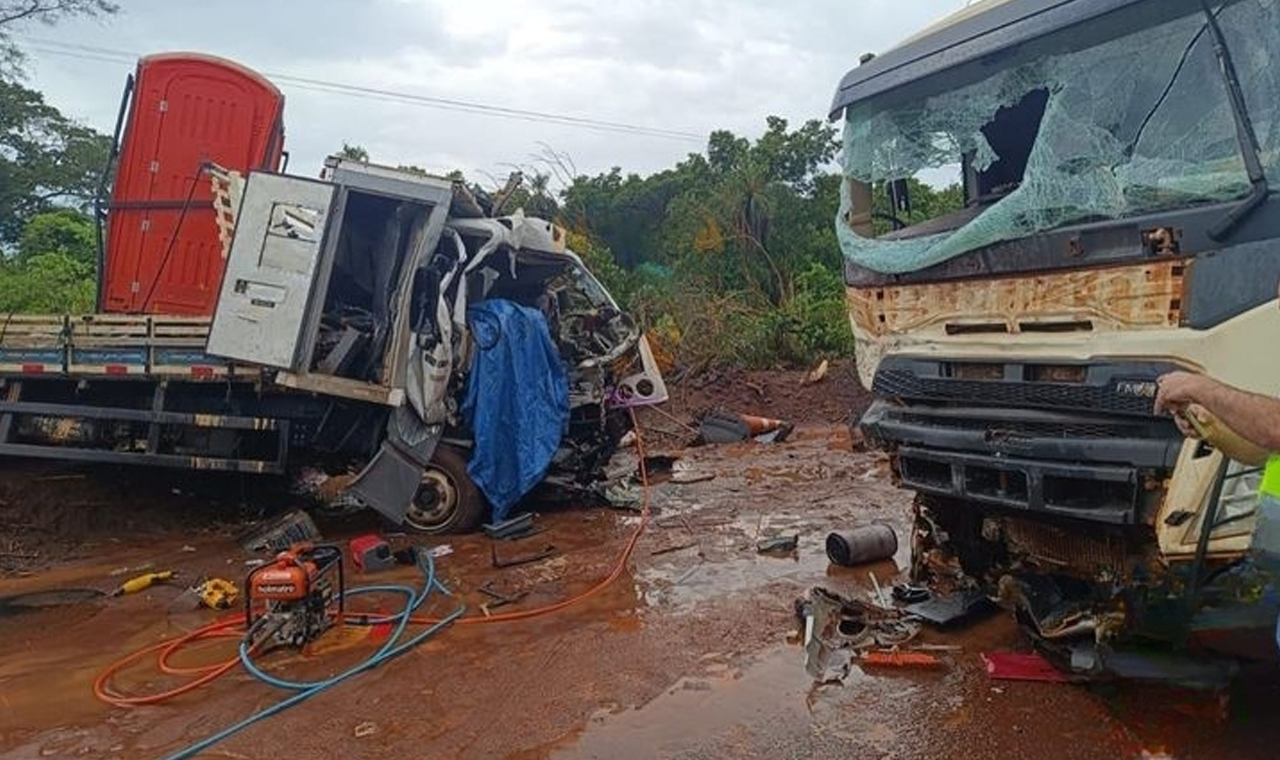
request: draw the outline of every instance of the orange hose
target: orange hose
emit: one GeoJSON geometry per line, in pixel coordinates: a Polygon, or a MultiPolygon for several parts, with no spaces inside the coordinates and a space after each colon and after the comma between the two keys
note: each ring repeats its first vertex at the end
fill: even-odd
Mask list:
{"type": "MultiPolygon", "coordinates": [[[[140,649],[111,664],[98,675],[93,684],[94,694],[102,701],[118,706],[154,704],[182,695],[213,681],[239,664],[238,656],[223,662],[205,666],[183,667],[170,665],[168,660],[183,647],[195,641],[211,638],[239,638],[244,636],[243,617],[237,616],[215,622],[186,634],[140,649]],[[192,675],[197,677],[181,685],[165,691],[139,696],[122,695],[110,688],[110,681],[117,673],[153,652],[159,652],[158,667],[164,673],[174,675],[192,675]]],[[[646,451],[635,412],[632,408],[629,412],[636,435],[636,446],[642,490],[641,518],[609,575],[585,591],[561,601],[535,608],[485,616],[481,615],[459,618],[453,624],[481,624],[519,621],[554,613],[587,600],[604,590],[623,574],[638,542],[650,519],[650,491],[645,460],[646,451]]],[[[439,618],[415,616],[409,619],[413,624],[432,625],[442,622],[439,618]]]]}

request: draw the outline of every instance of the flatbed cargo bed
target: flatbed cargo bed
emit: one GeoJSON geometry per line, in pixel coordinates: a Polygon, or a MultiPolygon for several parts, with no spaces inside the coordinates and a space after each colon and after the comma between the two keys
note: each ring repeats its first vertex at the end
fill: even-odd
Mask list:
{"type": "Polygon", "coordinates": [[[68,316],[10,314],[0,321],[0,376],[62,375],[66,376],[180,378],[184,380],[218,380],[233,376],[257,377],[264,371],[256,365],[238,364],[205,353],[211,319],[203,317],[101,314],[68,316]]]}

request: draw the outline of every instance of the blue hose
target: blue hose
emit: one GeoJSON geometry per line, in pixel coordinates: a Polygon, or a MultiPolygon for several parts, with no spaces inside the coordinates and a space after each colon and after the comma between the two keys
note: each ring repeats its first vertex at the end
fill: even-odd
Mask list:
{"type": "Polygon", "coordinates": [[[406,596],[405,608],[399,613],[365,620],[357,624],[368,625],[396,622],[396,629],[379,650],[362,662],[337,675],[320,681],[302,682],[280,679],[265,672],[252,662],[249,647],[248,634],[239,646],[239,658],[244,667],[257,678],[273,686],[298,692],[276,704],[262,710],[237,723],[166,758],[165,760],[183,760],[203,751],[255,723],[285,710],[353,676],[375,667],[408,651],[436,633],[462,615],[466,608],[462,606],[427,629],[403,641],[399,641],[413,614],[426,600],[434,588],[449,596],[449,590],[436,578],[433,558],[425,552],[419,552],[418,565],[427,579],[421,591],[405,585],[375,585],[356,588],[344,592],[344,598],[373,593],[397,593],[406,596]]]}

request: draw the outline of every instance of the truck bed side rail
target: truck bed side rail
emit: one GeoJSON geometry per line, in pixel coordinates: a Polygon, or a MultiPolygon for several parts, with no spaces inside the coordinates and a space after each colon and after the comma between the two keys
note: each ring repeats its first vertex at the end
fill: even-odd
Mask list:
{"type": "Polygon", "coordinates": [[[55,316],[11,314],[0,320],[0,375],[128,376],[193,380],[251,379],[260,375],[261,369],[255,366],[241,365],[208,355],[205,351],[210,322],[209,318],[147,315],[111,315],[55,316]]]}

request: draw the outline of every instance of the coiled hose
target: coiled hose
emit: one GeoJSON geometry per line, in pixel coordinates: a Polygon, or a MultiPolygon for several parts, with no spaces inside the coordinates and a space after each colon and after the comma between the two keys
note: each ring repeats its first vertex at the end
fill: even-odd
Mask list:
{"type": "Polygon", "coordinates": [[[347,590],[344,595],[348,598],[363,594],[397,593],[405,596],[406,602],[402,611],[392,615],[369,618],[344,619],[342,623],[350,625],[371,625],[394,622],[396,627],[385,643],[366,660],[333,677],[313,682],[290,681],[270,675],[257,666],[252,659],[251,631],[245,633],[239,646],[239,657],[230,663],[240,662],[253,676],[273,686],[298,692],[297,693],[167,757],[166,760],[185,760],[260,721],[284,711],[352,677],[401,655],[429,638],[465,613],[465,605],[461,605],[452,613],[423,631],[401,641],[413,613],[430,595],[434,588],[446,595],[452,594],[435,576],[434,561],[427,552],[417,552],[418,562],[426,580],[421,591],[405,585],[373,585],[347,590]]]}
{"type": "Polygon", "coordinates": [[[486,616],[463,617],[465,605],[443,618],[414,615],[435,588],[448,596],[452,593],[435,577],[434,560],[424,552],[419,552],[418,563],[426,578],[422,591],[403,585],[378,585],[349,589],[344,596],[374,593],[397,593],[406,596],[406,607],[398,614],[375,617],[348,615],[343,624],[360,625],[396,624],[393,633],[382,647],[365,661],[336,676],[316,682],[298,682],[281,679],[264,672],[252,661],[253,647],[249,644],[243,616],[225,618],[181,636],[139,650],[112,664],[98,675],[93,685],[95,696],[118,707],[159,703],[201,687],[240,665],[262,681],[298,693],[170,756],[165,760],[182,760],[204,750],[261,720],[283,711],[346,679],[372,668],[409,650],[450,624],[481,624],[519,621],[556,612],[577,604],[601,592],[623,574],[650,517],[650,492],[646,462],[647,453],[635,413],[631,410],[643,497],[640,521],[629,538],[610,573],[599,582],[577,595],[542,607],[486,616]],[[111,680],[119,671],[158,651],[158,668],[165,674],[195,676],[192,680],[167,691],[133,696],[122,694],[111,688],[111,680]],[[238,656],[214,665],[191,667],[174,666],[169,660],[179,651],[194,642],[213,638],[241,638],[238,656]],[[408,624],[425,625],[429,628],[398,644],[408,624]]]}

